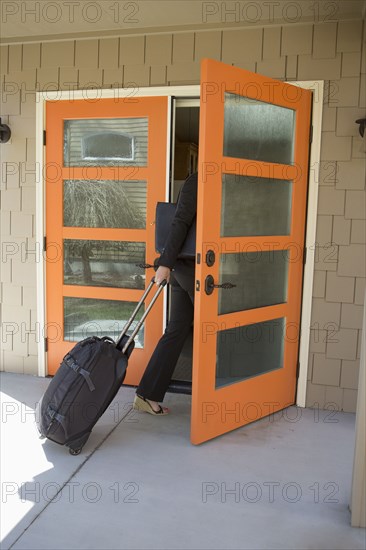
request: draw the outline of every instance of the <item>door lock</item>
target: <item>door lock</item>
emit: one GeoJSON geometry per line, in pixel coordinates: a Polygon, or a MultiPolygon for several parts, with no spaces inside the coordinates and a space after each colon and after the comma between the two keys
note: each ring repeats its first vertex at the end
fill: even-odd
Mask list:
{"type": "Polygon", "coordinates": [[[206,258],[205,258],[207,266],[210,267],[211,267],[214,265],[215,261],[215,254],[213,250],[208,250],[206,254],[206,258]]]}
{"type": "Polygon", "coordinates": [[[238,286],[229,282],[223,283],[219,285],[214,284],[214,279],[212,275],[208,275],[205,280],[205,291],[207,295],[211,295],[212,294],[214,289],[217,288],[227,289],[231,289],[238,286]]]}

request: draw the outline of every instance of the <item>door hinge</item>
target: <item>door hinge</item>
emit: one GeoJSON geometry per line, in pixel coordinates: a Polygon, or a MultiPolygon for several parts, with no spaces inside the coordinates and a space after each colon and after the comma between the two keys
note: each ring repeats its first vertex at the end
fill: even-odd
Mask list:
{"type": "Polygon", "coordinates": [[[309,142],[312,143],[313,141],[313,125],[311,125],[310,130],[309,138],[309,142]]]}
{"type": "Polygon", "coordinates": [[[43,146],[46,146],[46,130],[43,130],[43,146]]]}
{"type": "Polygon", "coordinates": [[[307,257],[307,247],[304,247],[303,258],[303,265],[307,264],[306,263],[307,257]]]}
{"type": "Polygon", "coordinates": [[[47,352],[48,352],[48,338],[44,338],[44,351],[47,352]]]}
{"type": "Polygon", "coordinates": [[[200,281],[198,280],[196,280],[196,291],[200,291],[200,281]]]}
{"type": "Polygon", "coordinates": [[[300,366],[300,362],[298,360],[296,370],[296,379],[300,378],[299,377],[300,366]]]}
{"type": "Polygon", "coordinates": [[[199,253],[197,253],[197,261],[196,259],[197,264],[200,264],[201,262],[201,254],[199,253]]]}
{"type": "Polygon", "coordinates": [[[46,252],[47,244],[47,238],[45,235],[43,238],[43,252],[46,252]]]}

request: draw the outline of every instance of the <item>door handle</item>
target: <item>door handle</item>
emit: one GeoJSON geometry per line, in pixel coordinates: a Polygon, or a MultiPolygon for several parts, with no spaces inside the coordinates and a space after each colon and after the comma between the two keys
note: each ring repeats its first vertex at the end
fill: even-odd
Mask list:
{"type": "Polygon", "coordinates": [[[229,282],[228,282],[220,284],[221,285],[214,284],[214,279],[212,275],[208,275],[205,280],[205,291],[207,295],[208,295],[212,294],[214,289],[217,288],[227,289],[231,289],[238,286],[229,282]]]}
{"type": "Polygon", "coordinates": [[[135,264],[135,266],[140,268],[143,269],[155,268],[156,266],[151,264],[145,263],[138,263],[140,264],[135,264]]]}

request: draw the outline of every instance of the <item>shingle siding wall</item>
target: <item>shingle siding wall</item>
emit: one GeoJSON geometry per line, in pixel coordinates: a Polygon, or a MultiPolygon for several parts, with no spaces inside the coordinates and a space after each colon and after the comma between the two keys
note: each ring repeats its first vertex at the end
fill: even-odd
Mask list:
{"type": "Polygon", "coordinates": [[[365,153],[361,152],[356,118],[365,116],[365,38],[362,21],[335,22],[249,29],[141,36],[5,46],[1,47],[2,118],[12,127],[13,139],[6,145],[2,145],[1,230],[2,259],[1,266],[1,318],[3,329],[1,340],[1,370],[37,374],[37,354],[36,341],[42,331],[36,326],[36,262],[40,260],[40,244],[35,242],[35,210],[36,180],[40,172],[35,165],[35,90],[125,87],[198,84],[200,58],[209,57],[276,78],[291,80],[326,80],[320,175],[319,203],[314,282],[311,342],[309,359],[307,405],[323,407],[332,402],[345,411],[355,411],[361,337],[361,316],[365,285],[365,153]]]}

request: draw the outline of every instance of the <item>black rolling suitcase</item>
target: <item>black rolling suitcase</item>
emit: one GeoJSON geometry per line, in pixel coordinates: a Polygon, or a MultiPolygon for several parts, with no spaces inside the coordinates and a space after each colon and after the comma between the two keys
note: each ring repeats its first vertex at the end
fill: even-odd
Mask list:
{"type": "Polygon", "coordinates": [[[73,348],[63,359],[60,366],[36,408],[36,424],[41,437],[45,437],[59,444],[68,446],[70,454],[75,455],[79,454],[89,437],[93,427],[105,411],[117,393],[125,377],[129,358],[134,348],[134,339],[167,281],[162,282],[145,312],[130,336],[126,335],[128,330],[155,282],[153,278],[131,316],[125,325],[117,342],[108,337],[89,337],[78,343],[73,348]]]}

